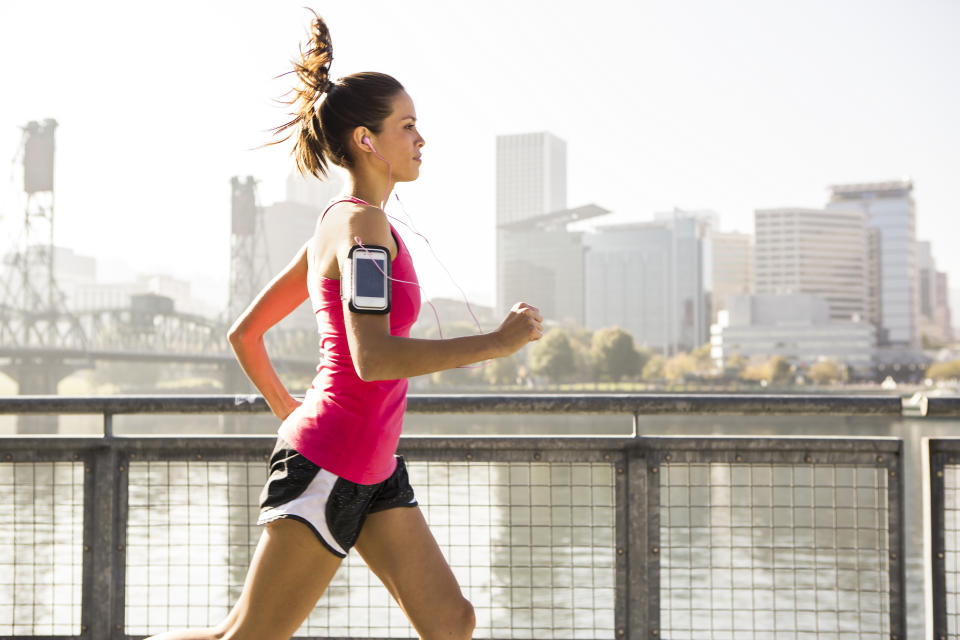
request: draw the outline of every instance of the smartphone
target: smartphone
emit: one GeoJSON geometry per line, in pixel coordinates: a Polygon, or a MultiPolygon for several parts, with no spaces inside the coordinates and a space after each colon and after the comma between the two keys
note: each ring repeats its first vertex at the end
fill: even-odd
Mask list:
{"type": "Polygon", "coordinates": [[[364,313],[387,313],[390,309],[390,278],[391,268],[389,251],[385,247],[374,245],[368,245],[363,247],[357,246],[352,247],[348,255],[347,265],[349,272],[346,278],[341,275],[341,296],[347,295],[350,311],[364,313]]]}

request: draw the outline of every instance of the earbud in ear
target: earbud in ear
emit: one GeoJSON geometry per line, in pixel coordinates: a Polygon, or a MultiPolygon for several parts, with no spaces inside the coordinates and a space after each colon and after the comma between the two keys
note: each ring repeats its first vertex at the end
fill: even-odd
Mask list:
{"type": "Polygon", "coordinates": [[[377,152],[376,151],[372,144],[369,137],[365,135],[362,139],[362,142],[368,146],[375,154],[377,152]]]}

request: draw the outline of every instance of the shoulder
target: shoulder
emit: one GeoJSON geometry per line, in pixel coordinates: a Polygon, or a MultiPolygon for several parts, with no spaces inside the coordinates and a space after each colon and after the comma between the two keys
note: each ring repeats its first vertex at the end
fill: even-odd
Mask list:
{"type": "Polygon", "coordinates": [[[315,230],[316,235],[331,233],[337,235],[349,234],[351,238],[358,233],[381,235],[390,233],[390,223],[385,213],[380,209],[374,206],[350,202],[342,202],[333,206],[325,215],[318,218],[315,230]]]}
{"type": "Polygon", "coordinates": [[[357,244],[356,237],[365,245],[377,245],[390,247],[394,245],[389,221],[385,213],[378,207],[356,203],[345,202],[337,205],[327,213],[323,225],[317,224],[317,234],[322,234],[337,247],[336,252],[340,254],[348,251],[350,247],[357,244]]]}

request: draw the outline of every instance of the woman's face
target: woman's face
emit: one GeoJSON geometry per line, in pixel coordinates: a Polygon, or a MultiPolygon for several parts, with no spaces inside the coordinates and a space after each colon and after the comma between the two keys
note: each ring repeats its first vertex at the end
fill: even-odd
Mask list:
{"type": "Polygon", "coordinates": [[[393,98],[393,110],[383,123],[381,133],[370,136],[376,151],[391,164],[394,180],[398,182],[412,181],[418,177],[421,163],[420,150],[426,143],[416,128],[416,115],[412,99],[405,91],[401,91],[393,98]]]}

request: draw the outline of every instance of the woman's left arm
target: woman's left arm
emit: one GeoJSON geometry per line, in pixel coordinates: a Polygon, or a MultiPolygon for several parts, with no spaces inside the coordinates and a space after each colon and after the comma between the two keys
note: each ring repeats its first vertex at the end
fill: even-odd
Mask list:
{"type": "Polygon", "coordinates": [[[300,403],[287,391],[269,360],[263,341],[263,334],[298,307],[309,295],[307,285],[307,254],[308,240],[286,267],[268,283],[246,310],[242,312],[228,332],[227,337],[242,369],[261,393],[274,414],[283,421],[300,403]]]}

